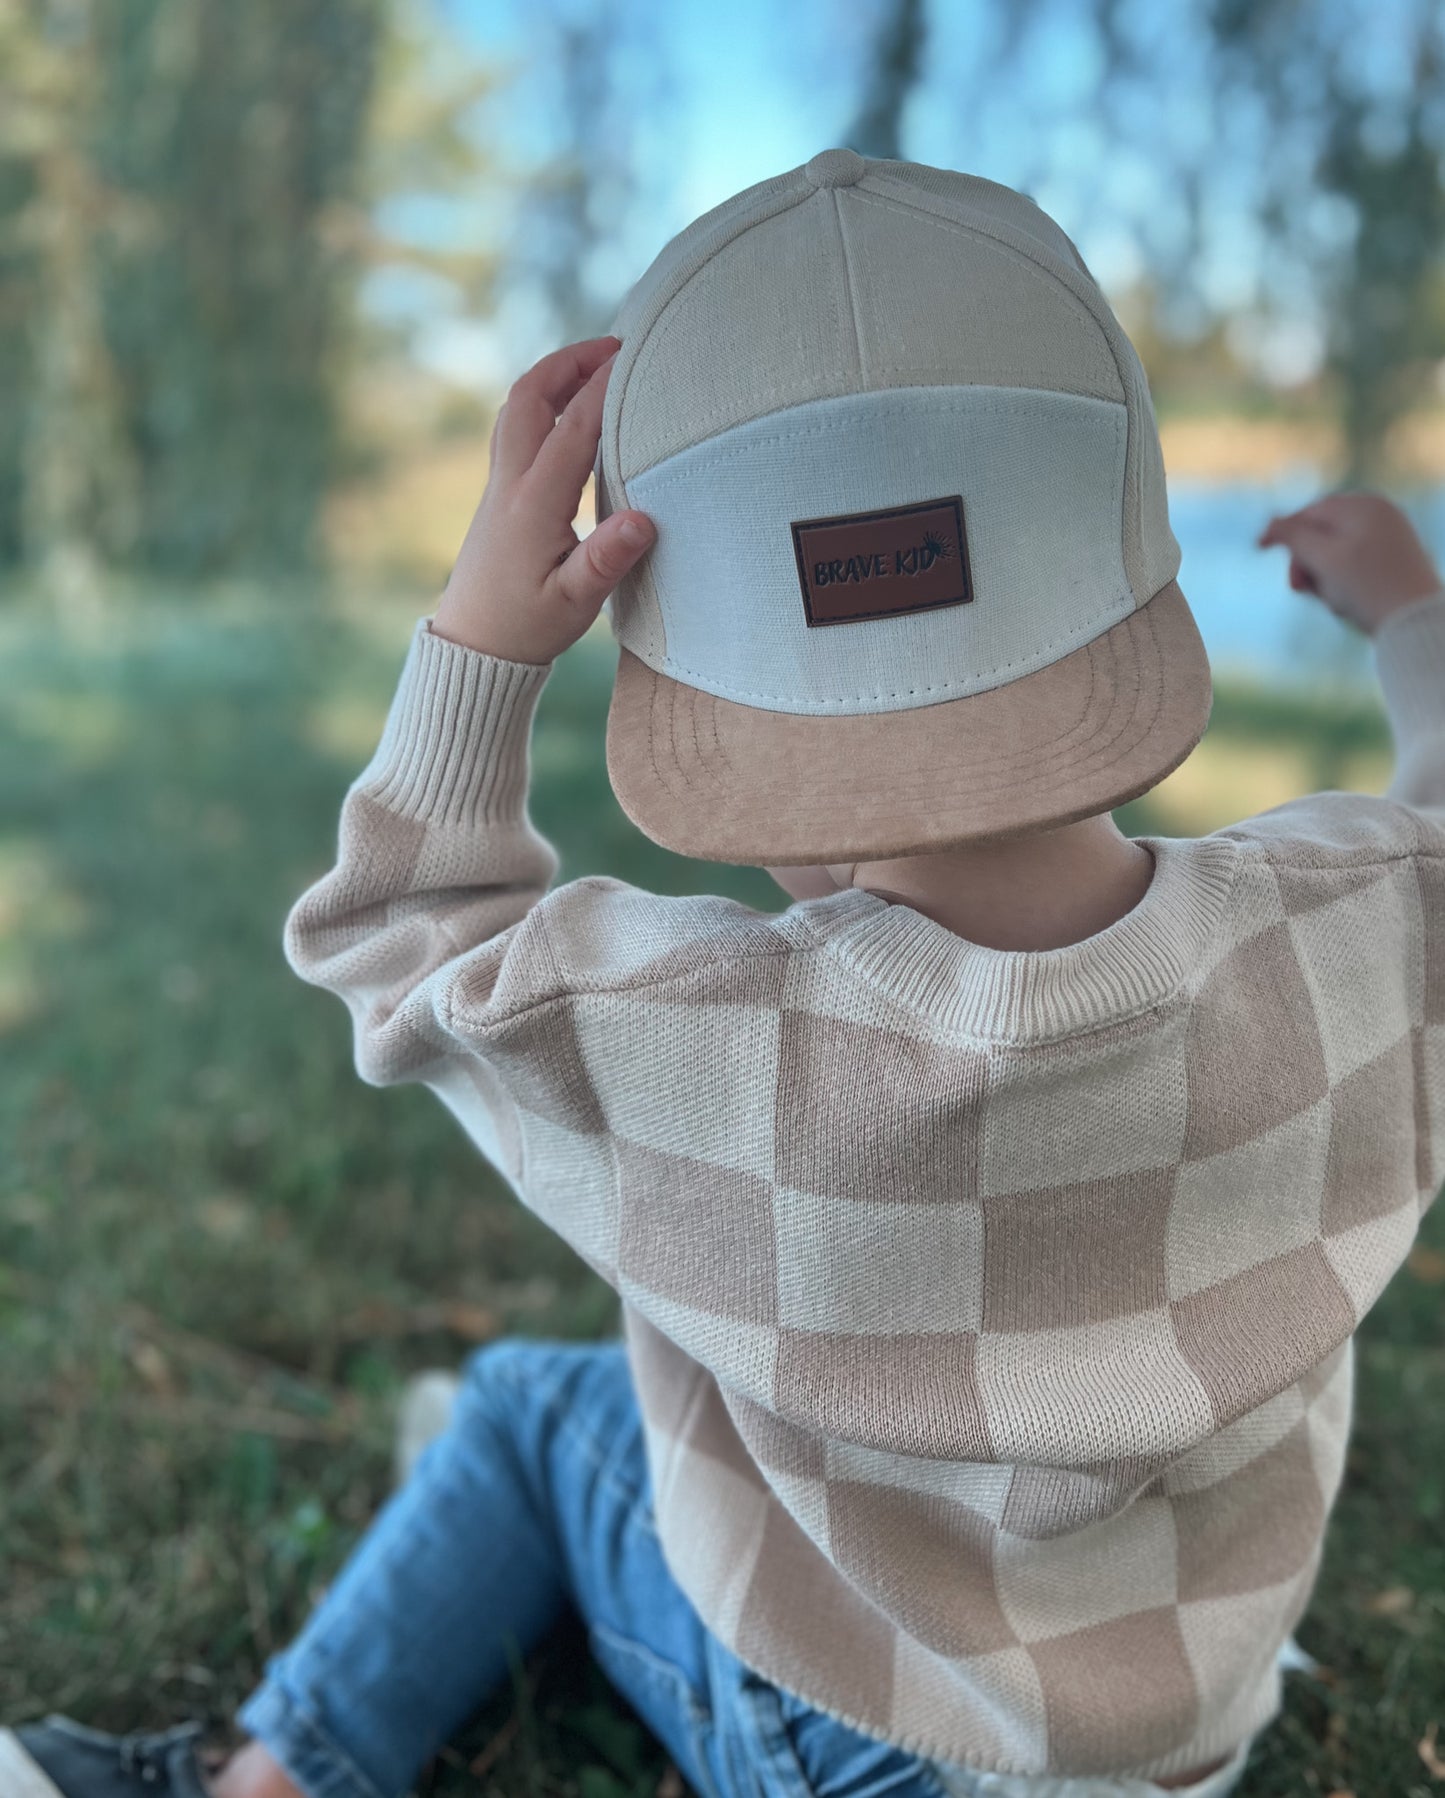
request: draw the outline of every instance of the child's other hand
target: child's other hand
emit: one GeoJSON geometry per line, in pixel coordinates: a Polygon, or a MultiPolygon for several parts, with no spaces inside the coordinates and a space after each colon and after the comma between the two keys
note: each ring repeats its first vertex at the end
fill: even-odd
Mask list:
{"type": "Polygon", "coordinates": [[[1353,491],[1329,494],[1290,514],[1273,516],[1256,541],[1260,548],[1281,543],[1290,553],[1288,580],[1294,591],[1314,594],[1334,613],[1371,635],[1386,616],[1439,590],[1442,578],[1409,519],[1397,505],[1376,492],[1353,491]]]}
{"type": "Polygon", "coordinates": [[[607,517],[580,543],[572,525],[596,457],[607,378],[621,339],[611,335],[568,345],[542,358],[513,384],[492,428],[489,478],[431,624],[436,634],[504,659],[546,665],[585,633],[618,581],[652,544],[656,529],[644,513],[623,510],[607,517]],[[641,525],[641,539],[629,541],[630,525],[641,525]]]}

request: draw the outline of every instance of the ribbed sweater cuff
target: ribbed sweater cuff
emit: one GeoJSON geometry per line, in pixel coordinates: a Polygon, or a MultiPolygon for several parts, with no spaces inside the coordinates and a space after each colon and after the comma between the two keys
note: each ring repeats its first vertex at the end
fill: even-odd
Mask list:
{"type": "Polygon", "coordinates": [[[1397,745],[1401,752],[1422,736],[1445,729],[1445,588],[1389,615],[1376,629],[1371,638],[1377,675],[1397,745]]]}
{"type": "Polygon", "coordinates": [[[515,662],[461,645],[430,631],[430,616],[418,619],[378,747],[357,781],[381,804],[403,816],[467,825],[515,819],[523,813],[528,789],[530,729],[536,703],[554,665],[515,662]]]}

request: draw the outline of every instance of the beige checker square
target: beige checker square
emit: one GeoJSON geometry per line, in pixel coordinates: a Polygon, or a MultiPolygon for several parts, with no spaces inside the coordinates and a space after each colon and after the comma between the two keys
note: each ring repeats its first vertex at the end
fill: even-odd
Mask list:
{"type": "Polygon", "coordinates": [[[1300,970],[1288,923],[1269,926],[1239,945],[1202,984],[1189,1015],[1185,1063],[1189,1099],[1182,1151],[1188,1161],[1218,1155],[1318,1102],[1328,1090],[1329,1078],[1315,1022],[1311,993],[1300,970]]]}
{"type": "Polygon", "coordinates": [[[624,1301],[635,1308],[644,1320],[693,1360],[703,1365],[731,1387],[764,1405],[772,1401],[778,1342],[777,1329],[770,1325],[747,1324],[711,1311],[698,1310],[632,1281],[624,1271],[618,1275],[618,1291],[624,1301]]]}
{"type": "Polygon", "coordinates": [[[1168,1291],[1171,1298],[1183,1297],[1247,1269],[1261,1260],[1304,1245],[1319,1234],[1320,1204],[1330,1135],[1331,1101],[1327,1095],[1301,1112],[1216,1155],[1183,1163],[1177,1171],[1175,1193],[1167,1224],[1168,1291]]]}
{"type": "Polygon", "coordinates": [[[1322,1251],[1353,1305],[1356,1316],[1363,1318],[1408,1254],[1419,1231],[1419,1211],[1411,1201],[1395,1211],[1325,1240],[1322,1251]]]}
{"type": "Polygon", "coordinates": [[[1357,870],[1341,870],[1341,881],[1348,889],[1337,899],[1290,918],[1288,929],[1297,947],[1304,979],[1310,991],[1329,1080],[1336,1083],[1407,1035],[1411,1024],[1410,965],[1394,946],[1412,941],[1416,930],[1414,876],[1406,860],[1385,864],[1378,877],[1361,886],[1352,879],[1357,870]]]}
{"type": "Polygon", "coordinates": [[[534,1113],[580,1133],[605,1136],[608,1122],[590,1073],[581,1055],[576,1034],[577,1010],[585,1002],[567,997],[518,1013],[488,1028],[480,1037],[480,1052],[495,1069],[517,1103],[534,1113]]]}
{"type": "Polygon", "coordinates": [[[1412,1036],[1406,1036],[1335,1084],[1330,1096],[1331,1122],[1320,1223],[1327,1238],[1415,1203],[1418,1175],[1413,1117],[1415,1102],[1415,1072],[1412,1036]]]}
{"type": "Polygon", "coordinates": [[[711,1310],[728,1319],[751,1324],[773,1324],[778,1319],[772,1195],[768,1182],[754,1175],[711,1167],[619,1138],[615,1142],[621,1197],[617,1264],[630,1283],[699,1310],[711,1310]]]}
{"type": "Polygon", "coordinates": [[[988,1332],[1038,1331],[1089,1324],[1157,1309],[1167,1300],[1165,1238],[1176,1171],[1173,1165],[990,1198],[983,1203],[983,1329],[988,1332]]]}
{"type": "Polygon", "coordinates": [[[1349,1297],[1317,1241],[1302,1249],[1275,1256],[1255,1268],[1172,1303],[1170,1309],[1179,1346],[1209,1396],[1217,1423],[1223,1426],[1286,1387],[1352,1333],[1358,1319],[1349,1297]]]}
{"type": "Polygon", "coordinates": [[[964,1197],[954,1202],[900,1206],[858,1202],[777,1187],[773,1199],[776,1233],[779,1316],[781,1324],[805,1330],[908,1334],[923,1329],[978,1330],[982,1313],[983,1222],[977,1205],[964,1197]]]}
{"type": "Polygon", "coordinates": [[[1292,1431],[1226,1481],[1203,1492],[1186,1494],[1165,1501],[1173,1506],[1178,1539],[1178,1592],[1181,1603],[1245,1593],[1290,1579],[1306,1564],[1318,1546],[1326,1516],[1311,1454],[1308,1427],[1302,1418],[1292,1431]]]}
{"type": "Polygon", "coordinates": [[[1120,1457],[1177,1453],[1215,1428],[1208,1394],[1180,1351],[1166,1310],[1155,1313],[1055,1331],[979,1336],[976,1371],[995,1454],[1002,1460],[1066,1460],[1078,1464],[1120,1457]]]}
{"type": "Polygon", "coordinates": [[[772,1126],[778,1050],[778,1013],[761,1008],[630,994],[589,996],[577,1005],[576,1026],[581,1056],[598,1088],[607,1092],[608,1124],[618,1135],[648,1147],[767,1179],[773,1174],[772,1126]],[[641,1070],[635,1079],[618,1080],[618,1067],[641,1070]]]}
{"type": "Polygon", "coordinates": [[[992,1452],[974,1371],[977,1337],[963,1332],[869,1335],[808,1332],[786,1327],[779,1331],[773,1403],[784,1416],[804,1422],[828,1435],[867,1443],[887,1451],[919,1454],[926,1458],[991,1459],[992,1452]]]}
{"type": "Polygon", "coordinates": [[[1019,1645],[986,1655],[949,1659],[933,1653],[899,1632],[894,1657],[895,1720],[901,1730],[925,1738],[936,1731],[938,1715],[949,1715],[960,1703],[960,1691],[968,1696],[970,1727],[979,1729],[978,1761],[993,1759],[1006,1763],[1044,1765],[1048,1748],[1043,1694],[1036,1668],[1026,1649],[1019,1645]]]}
{"type": "Polygon", "coordinates": [[[1198,1695],[1174,1604],[1124,1617],[1072,1634],[1029,1645],[1044,1693],[1052,1763],[1082,1773],[1109,1771],[1121,1765],[1141,1765],[1170,1753],[1188,1739],[1199,1722],[1198,1695]]]}
{"type": "Polygon", "coordinates": [[[1002,1519],[1014,1478],[1014,1468],[993,1462],[928,1459],[915,1455],[890,1453],[855,1443],[833,1439],[825,1444],[825,1467],[827,1479],[897,1487],[971,1509],[996,1526],[1002,1519]]]}
{"type": "Polygon", "coordinates": [[[524,1148],[523,1189],[526,1205],[608,1280],[616,1276],[621,1208],[615,1146],[608,1138],[581,1134],[551,1120],[522,1110],[519,1114],[524,1148]]]}
{"type": "Polygon", "coordinates": [[[889,1204],[950,1202],[976,1194],[976,1121],[987,1066],[984,1054],[952,1044],[937,1044],[913,1031],[876,1028],[784,1009],[780,1015],[775,1133],[775,1179],[794,1191],[845,1192],[858,1201],[889,1204]]]}
{"type": "Polygon", "coordinates": [[[1032,1644],[1052,1636],[1067,1634],[1138,1611],[1172,1604],[1176,1596],[1174,1516],[1167,1498],[1139,1499],[1123,1512],[1065,1536],[1026,1541],[1008,1534],[999,1535],[994,1550],[994,1578],[1001,1608],[1022,1641],[1032,1644]]]}
{"type": "Polygon", "coordinates": [[[1420,853],[1413,858],[1422,928],[1423,982],[1423,1011],[1421,1021],[1427,1027],[1445,1025],[1445,858],[1436,855],[1420,853]]]}
{"type": "MultiPolygon", "coordinates": [[[[1221,967],[1245,944],[1262,930],[1283,924],[1285,916],[1274,872],[1266,858],[1248,852],[1240,859],[1234,878],[1229,905],[1204,947],[1192,971],[1191,982],[1197,986],[1207,984],[1221,967]]],[[[1215,834],[1230,836],[1233,830],[1226,830],[1215,834]]]]}
{"type": "Polygon", "coordinates": [[[1187,1094],[1179,1065],[1186,1015],[1182,1012],[1147,1029],[1107,1034],[1108,1040],[1091,1048],[1087,1037],[1018,1054],[1002,1053],[991,1069],[983,1109],[979,1161],[980,1193],[986,1199],[1037,1188],[1111,1177],[1176,1163],[1183,1140],[1187,1094]]]}
{"type": "Polygon", "coordinates": [[[735,1654],[774,1681],[838,1712],[858,1718],[891,1715],[895,1698],[886,1677],[891,1666],[896,1626],[848,1582],[843,1580],[779,1505],[769,1506],[760,1547],[751,1569],[745,1600],[732,1637],[718,1630],[735,1654]],[[828,1669],[826,1692],[814,1693],[822,1668],[828,1669]]]}
{"type": "Polygon", "coordinates": [[[1017,1634],[1000,1608],[991,1559],[996,1534],[986,1520],[967,1508],[911,1492],[829,1479],[828,1488],[829,1537],[833,1559],[852,1585],[926,1647],[949,1658],[988,1654],[1016,1644],[1017,1634]],[[894,1544],[907,1543],[907,1557],[899,1557],[894,1544]]]}

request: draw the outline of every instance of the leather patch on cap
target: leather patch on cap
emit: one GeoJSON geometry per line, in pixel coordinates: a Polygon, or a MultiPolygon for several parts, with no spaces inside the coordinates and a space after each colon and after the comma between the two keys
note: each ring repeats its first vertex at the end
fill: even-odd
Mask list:
{"type": "Polygon", "coordinates": [[[807,623],[811,626],[877,618],[973,601],[961,497],[956,495],[899,507],[796,521],[791,527],[807,623]]]}

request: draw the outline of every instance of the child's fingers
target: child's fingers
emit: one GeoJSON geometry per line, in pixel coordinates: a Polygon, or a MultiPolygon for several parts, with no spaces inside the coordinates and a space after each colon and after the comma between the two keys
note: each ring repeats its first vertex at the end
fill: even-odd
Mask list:
{"type": "Polygon", "coordinates": [[[581,386],[539,448],[531,464],[520,478],[520,486],[527,491],[539,516],[569,523],[576,515],[586,481],[594,470],[607,382],[612,364],[610,357],[595,369],[590,379],[581,386]]]}
{"type": "Polygon", "coordinates": [[[1316,501],[1293,512],[1272,517],[1255,541],[1259,547],[1281,544],[1290,545],[1301,537],[1313,533],[1323,536],[1333,535],[1338,526],[1322,502],[1316,501]]]}
{"type": "Polygon", "coordinates": [[[533,466],[537,455],[572,402],[601,365],[621,346],[615,335],[567,345],[543,358],[513,383],[494,426],[495,454],[494,473],[504,481],[516,480],[533,466]]]}
{"type": "Polygon", "coordinates": [[[549,576],[543,592],[556,594],[589,622],[626,572],[652,546],[656,529],[644,513],[628,511],[611,514],[577,545],[565,561],[549,576]],[[641,541],[630,541],[627,533],[630,526],[641,527],[641,541]]]}
{"type": "Polygon", "coordinates": [[[1307,566],[1296,558],[1292,557],[1289,565],[1288,578],[1290,587],[1297,592],[1305,592],[1318,596],[1319,590],[1316,577],[1307,566]]]}

